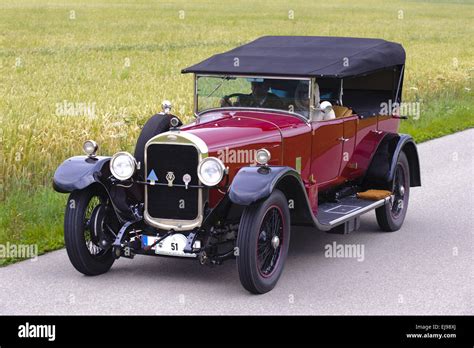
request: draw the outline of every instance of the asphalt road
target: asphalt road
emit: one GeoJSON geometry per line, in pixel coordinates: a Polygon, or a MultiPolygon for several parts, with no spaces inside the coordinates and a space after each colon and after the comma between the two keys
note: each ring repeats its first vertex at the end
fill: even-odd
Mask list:
{"type": "Polygon", "coordinates": [[[422,173],[422,187],[412,189],[407,217],[401,230],[394,233],[379,232],[374,212],[363,216],[360,231],[347,235],[334,235],[307,229],[292,229],[289,257],[277,287],[268,294],[257,296],[247,293],[240,285],[235,263],[232,259],[220,267],[204,267],[192,260],[138,256],[133,260],[119,259],[108,274],[96,277],[86,277],[76,271],[69,262],[64,249],[41,256],[34,262],[29,260],[0,269],[0,314],[283,314],[403,314],[474,314],[473,296],[474,290],[473,274],[474,140],[474,129],[458,133],[419,145],[422,173]],[[325,245],[342,244],[356,244],[364,247],[364,258],[331,258],[325,256],[325,245]]]}

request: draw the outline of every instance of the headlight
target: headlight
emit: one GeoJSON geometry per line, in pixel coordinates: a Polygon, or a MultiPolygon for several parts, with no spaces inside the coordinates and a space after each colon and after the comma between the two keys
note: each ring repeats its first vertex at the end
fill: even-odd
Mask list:
{"type": "Polygon", "coordinates": [[[225,167],[221,160],[217,158],[213,157],[208,157],[201,161],[198,167],[198,176],[200,180],[204,185],[209,186],[214,186],[218,184],[222,180],[225,171],[225,167]]]}
{"type": "Polygon", "coordinates": [[[95,157],[98,149],[98,146],[96,142],[92,140],[88,140],[84,142],[83,147],[84,152],[90,157],[95,157]]]}
{"type": "Polygon", "coordinates": [[[266,149],[261,149],[256,152],[255,160],[258,164],[262,165],[266,165],[269,161],[271,159],[271,155],[269,151],[266,149]]]}
{"type": "Polygon", "coordinates": [[[132,177],[135,172],[136,168],[136,161],[134,157],[130,153],[126,152],[117,152],[112,158],[110,162],[110,170],[114,177],[120,180],[126,180],[132,177]]]}

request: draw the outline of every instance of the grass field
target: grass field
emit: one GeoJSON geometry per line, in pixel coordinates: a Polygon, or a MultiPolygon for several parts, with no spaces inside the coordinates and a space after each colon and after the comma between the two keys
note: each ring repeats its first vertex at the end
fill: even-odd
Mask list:
{"type": "MultiPolygon", "coordinates": [[[[404,121],[401,131],[411,133],[419,142],[474,126],[472,88],[472,77],[474,69],[474,42],[472,31],[474,20],[474,3],[470,1],[381,1],[377,0],[341,1],[192,1],[42,1],[0,0],[0,243],[38,244],[41,253],[62,246],[62,218],[65,196],[54,193],[51,188],[51,177],[56,167],[67,157],[81,153],[82,142],[90,137],[100,144],[102,154],[111,154],[120,149],[132,151],[141,126],[151,114],[158,112],[163,99],[172,100],[177,115],[189,120],[192,104],[192,76],[179,74],[181,69],[213,54],[226,50],[264,35],[313,35],[378,37],[402,43],[407,51],[404,100],[421,102],[421,118],[404,121]],[[85,105],[89,113],[81,111],[85,105]]],[[[0,259],[0,265],[8,263],[13,259],[0,259]]]]}

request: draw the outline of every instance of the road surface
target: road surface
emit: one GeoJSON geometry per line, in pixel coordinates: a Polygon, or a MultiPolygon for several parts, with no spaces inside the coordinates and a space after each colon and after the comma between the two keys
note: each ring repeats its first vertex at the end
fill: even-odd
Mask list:
{"type": "Polygon", "coordinates": [[[0,269],[0,314],[215,314],[235,314],[268,315],[272,314],[349,315],[474,314],[473,293],[474,173],[473,157],[474,145],[474,129],[420,144],[419,148],[423,187],[412,189],[407,217],[401,230],[394,233],[379,232],[374,212],[361,217],[361,230],[348,235],[334,235],[303,228],[293,228],[289,255],[284,272],[275,289],[269,293],[258,296],[249,294],[241,287],[234,260],[230,260],[221,266],[204,267],[192,260],[138,256],[133,260],[121,259],[116,262],[109,273],[96,277],[86,277],[76,271],[69,262],[64,249],[41,256],[35,262],[28,260],[0,269]],[[334,258],[327,255],[326,250],[336,245],[355,245],[365,252],[357,257],[334,258]]]}

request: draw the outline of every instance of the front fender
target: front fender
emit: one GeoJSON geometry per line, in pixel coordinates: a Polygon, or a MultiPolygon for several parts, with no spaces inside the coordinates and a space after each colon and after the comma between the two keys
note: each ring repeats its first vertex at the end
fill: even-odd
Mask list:
{"type": "Polygon", "coordinates": [[[292,168],[283,166],[259,167],[244,167],[240,169],[234,178],[229,189],[229,198],[232,203],[240,205],[247,206],[267,197],[270,195],[281,179],[287,176],[295,176],[299,178],[299,174],[292,168]]]}
{"type": "Polygon", "coordinates": [[[292,208],[290,208],[291,220],[292,224],[297,225],[315,226],[321,230],[329,230],[330,226],[325,226],[319,223],[312,212],[310,203],[302,180],[298,172],[294,169],[290,167],[280,166],[272,166],[270,167],[245,167],[241,168],[234,178],[228,192],[228,198],[234,204],[244,206],[248,206],[258,201],[266,198],[276,189],[281,190],[289,202],[293,201],[292,208]]]}
{"type": "Polygon", "coordinates": [[[86,156],[76,156],[68,159],[59,166],[56,171],[53,178],[53,188],[58,192],[63,193],[67,193],[84,188],[95,182],[98,182],[97,175],[106,164],[110,161],[111,157],[102,156],[98,156],[95,158],[90,158],[86,156]]]}

